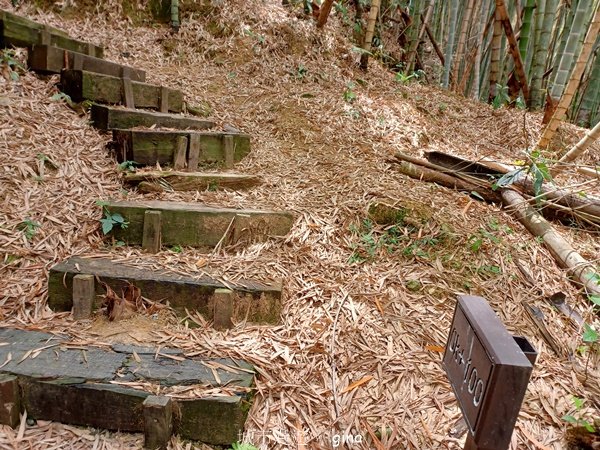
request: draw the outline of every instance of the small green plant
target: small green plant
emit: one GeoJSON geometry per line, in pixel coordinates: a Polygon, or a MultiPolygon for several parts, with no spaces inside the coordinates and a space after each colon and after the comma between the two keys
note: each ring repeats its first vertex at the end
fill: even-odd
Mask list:
{"type": "Polygon", "coordinates": [[[255,33],[248,27],[244,29],[244,34],[253,38],[257,41],[257,46],[258,44],[263,45],[266,41],[266,39],[264,35],[259,34],[255,33]]]}
{"type": "Polygon", "coordinates": [[[251,444],[243,443],[236,442],[238,443],[236,443],[232,444],[231,450],[257,450],[259,449],[251,444]]]}
{"type": "Polygon", "coordinates": [[[572,414],[568,414],[562,417],[563,420],[578,427],[584,427],[588,432],[593,433],[596,431],[592,423],[589,422],[581,417],[581,411],[585,402],[584,399],[580,398],[576,396],[572,396],[572,400],[575,408],[575,410],[572,414]],[[574,416],[575,413],[578,417],[574,416]]]}
{"type": "Polygon", "coordinates": [[[58,92],[51,97],[51,101],[62,101],[66,103],[70,108],[78,112],[84,112],[90,109],[93,102],[89,100],[85,100],[79,103],[73,101],[70,96],[62,92],[58,92]]]}
{"type": "Polygon", "coordinates": [[[179,245],[175,245],[171,247],[170,250],[171,251],[178,254],[183,252],[183,248],[179,245]]]}
{"type": "Polygon", "coordinates": [[[294,73],[293,71],[292,74],[297,80],[302,80],[306,77],[308,73],[308,69],[302,64],[299,64],[294,73]]]}
{"type": "Polygon", "coordinates": [[[18,229],[22,231],[28,241],[32,239],[36,235],[37,231],[41,226],[39,223],[29,218],[27,218],[19,224],[18,229]]]}
{"type": "Polygon", "coordinates": [[[104,214],[104,217],[100,221],[102,225],[102,231],[104,235],[108,234],[114,227],[118,226],[123,229],[127,228],[129,224],[123,217],[121,214],[117,213],[112,214],[107,207],[108,202],[103,201],[99,200],[95,202],[99,206],[101,206],[104,214]]]}
{"type": "Polygon", "coordinates": [[[352,90],[355,88],[355,84],[352,82],[350,82],[346,84],[346,89],[343,94],[344,101],[348,103],[352,103],[357,97],[356,93],[352,90]]]}
{"type": "Polygon", "coordinates": [[[470,246],[470,250],[475,253],[479,251],[484,243],[489,242],[495,244],[499,244],[502,240],[496,236],[492,233],[483,228],[479,228],[479,230],[474,234],[470,236],[469,240],[470,246]]]}
{"type": "Polygon", "coordinates": [[[493,190],[510,186],[523,177],[528,174],[534,179],[533,188],[538,208],[541,206],[542,188],[544,181],[552,181],[552,177],[549,170],[547,161],[541,154],[540,150],[535,150],[529,153],[529,165],[523,162],[523,166],[508,172],[496,181],[492,186],[493,190]]]}
{"type": "Polygon", "coordinates": [[[412,79],[420,79],[423,73],[422,69],[409,74],[407,74],[403,72],[397,72],[395,76],[395,81],[401,84],[405,84],[411,80],[412,79]]]}
{"type": "Polygon", "coordinates": [[[119,163],[117,167],[119,171],[130,172],[135,172],[137,163],[135,161],[131,161],[127,160],[120,163],[119,163]]]}
{"type": "Polygon", "coordinates": [[[496,84],[496,95],[492,101],[492,105],[495,110],[509,103],[510,102],[510,98],[508,94],[508,86],[503,86],[499,84],[496,84]]]}
{"type": "Polygon", "coordinates": [[[9,76],[12,81],[18,81],[19,79],[20,73],[25,73],[26,69],[17,58],[16,51],[12,49],[5,49],[0,52],[0,65],[7,65],[8,69],[9,76]]]}

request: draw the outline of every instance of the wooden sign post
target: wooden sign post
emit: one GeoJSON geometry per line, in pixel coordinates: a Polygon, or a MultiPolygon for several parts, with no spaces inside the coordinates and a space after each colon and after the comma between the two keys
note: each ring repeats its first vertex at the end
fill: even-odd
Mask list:
{"type": "Polygon", "coordinates": [[[459,296],[443,360],[443,365],[462,411],[468,430],[468,435],[464,450],[507,450],[537,354],[526,338],[511,336],[484,298],[472,296],[459,296]]]}

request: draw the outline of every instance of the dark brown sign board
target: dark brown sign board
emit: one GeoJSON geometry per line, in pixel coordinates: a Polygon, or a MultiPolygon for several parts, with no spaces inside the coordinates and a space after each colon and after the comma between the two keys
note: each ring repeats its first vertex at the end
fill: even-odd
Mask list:
{"type": "Polygon", "coordinates": [[[462,295],[458,299],[443,359],[443,365],[462,411],[469,433],[465,449],[490,450],[503,450],[508,448],[511,437],[532,370],[536,352],[526,339],[521,337],[515,338],[510,334],[484,298],[462,295]]]}

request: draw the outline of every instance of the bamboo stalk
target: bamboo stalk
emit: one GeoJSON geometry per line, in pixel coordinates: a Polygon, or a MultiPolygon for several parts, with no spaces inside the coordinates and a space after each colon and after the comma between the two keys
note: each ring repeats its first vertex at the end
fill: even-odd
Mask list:
{"type": "Polygon", "coordinates": [[[539,237],[561,267],[569,269],[571,273],[584,288],[591,294],[600,295],[600,285],[598,281],[600,276],[594,267],[578,253],[575,250],[540,214],[535,211],[519,193],[509,189],[504,189],[501,194],[504,202],[509,208],[508,208],[517,218],[534,236],[539,237]]]}
{"type": "Polygon", "coordinates": [[[544,149],[548,147],[563,118],[564,118],[574,96],[587,62],[592,52],[594,43],[600,30],[600,6],[596,4],[596,10],[589,29],[586,35],[585,41],[572,73],[569,81],[554,113],[543,133],[537,146],[539,148],[544,149]]]}
{"type": "Polygon", "coordinates": [[[503,27],[509,43],[510,52],[514,60],[515,67],[515,71],[519,79],[525,103],[528,105],[530,101],[528,84],[523,63],[519,51],[518,46],[505,6],[504,0],[496,0],[497,13],[503,27]]]}
{"type": "Polygon", "coordinates": [[[600,137],[600,121],[595,127],[588,132],[583,138],[564,155],[559,159],[558,164],[554,172],[555,175],[564,169],[564,164],[570,162],[574,160],[587,150],[598,137],[600,137]]]}
{"type": "Polygon", "coordinates": [[[367,23],[367,27],[363,49],[366,52],[361,55],[361,59],[360,66],[362,70],[366,71],[368,68],[368,61],[372,46],[372,38],[373,40],[375,26],[380,6],[381,0],[372,0],[367,23]]]}
{"type": "Polygon", "coordinates": [[[323,28],[327,21],[334,2],[333,0],[325,0],[322,4],[320,10],[317,25],[318,28],[323,28]]]}

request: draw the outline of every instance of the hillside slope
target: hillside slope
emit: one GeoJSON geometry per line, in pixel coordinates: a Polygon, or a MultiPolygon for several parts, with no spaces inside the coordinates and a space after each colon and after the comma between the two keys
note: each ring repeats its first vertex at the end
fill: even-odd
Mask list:
{"type": "MultiPolygon", "coordinates": [[[[512,333],[529,337],[540,353],[513,438],[512,449],[561,449],[565,447],[565,414],[572,412],[571,395],[587,399],[581,414],[592,414],[600,391],[597,364],[593,360],[585,380],[585,357],[566,358],[581,344],[580,331],[544,300],[558,291],[590,322],[592,311],[546,250],[519,223],[497,207],[477,202],[465,195],[409,179],[395,172],[385,160],[399,150],[419,157],[422,150],[439,150],[469,157],[489,156],[510,164],[539,138],[541,115],[489,107],[421,83],[400,84],[374,61],[366,74],[357,69],[357,58],[339,17],[333,16],[323,32],[275,1],[233,0],[186,17],[177,36],[160,27],[135,27],[121,16],[114,0],[78,17],[67,18],[24,5],[17,13],[66,29],[71,35],[105,45],[107,58],[147,70],[149,81],[182,89],[191,105],[208,104],[217,123],[232,125],[252,135],[253,152],[236,167],[238,171],[263,175],[267,183],[246,193],[226,191],[142,195],[122,188],[115,162],[104,148],[110,138],[90,128],[86,119],[54,99],[56,77],[41,79],[27,72],[14,82],[0,76],[0,249],[0,315],[3,324],[68,333],[83,342],[138,341],[167,344],[209,356],[243,357],[256,366],[260,376],[247,425],[247,440],[265,448],[292,448],[300,437],[308,448],[330,448],[336,435],[362,436],[363,443],[351,448],[375,448],[366,438],[378,432],[386,448],[413,449],[459,448],[462,437],[453,430],[461,416],[440,364],[439,348],[445,344],[457,292],[467,292],[487,298],[512,333]],[[198,275],[206,273],[225,279],[286,280],[282,325],[274,327],[244,326],[221,333],[206,327],[190,330],[166,315],[157,323],[144,316],[113,325],[99,318],[75,328],[68,314],[54,314],[45,306],[48,267],[69,255],[106,255],[141,267],[164,268],[198,275]],[[148,255],[133,247],[118,247],[103,238],[97,224],[101,213],[95,201],[108,198],[132,200],[146,198],[199,202],[216,206],[290,209],[298,217],[290,236],[244,249],[228,248],[208,254],[190,248],[148,255]],[[406,208],[406,221],[394,233],[365,221],[369,202],[383,200],[406,208]],[[554,355],[524,311],[524,299],[543,310],[549,329],[566,354],[554,355]],[[51,159],[58,168],[39,171],[40,153],[51,159]],[[39,224],[27,238],[27,219],[39,224]],[[361,379],[366,383],[345,392],[348,385],[361,379]]],[[[10,448],[48,448],[54,445],[78,448],[139,448],[141,436],[90,431],[40,422],[23,433],[1,427],[0,442],[10,448]]],[[[592,234],[557,226],[588,260],[598,260],[600,241],[592,234]]],[[[585,130],[566,125],[560,134],[566,145],[579,139],[585,130]]],[[[566,172],[559,181],[569,185],[582,181],[566,172]]],[[[590,161],[599,154],[597,143],[586,156],[590,161]]],[[[13,10],[10,0],[0,0],[0,8],[13,10]]],[[[600,192],[597,185],[585,187],[588,192],[600,192]]],[[[175,449],[186,445],[174,439],[175,449]]]]}

